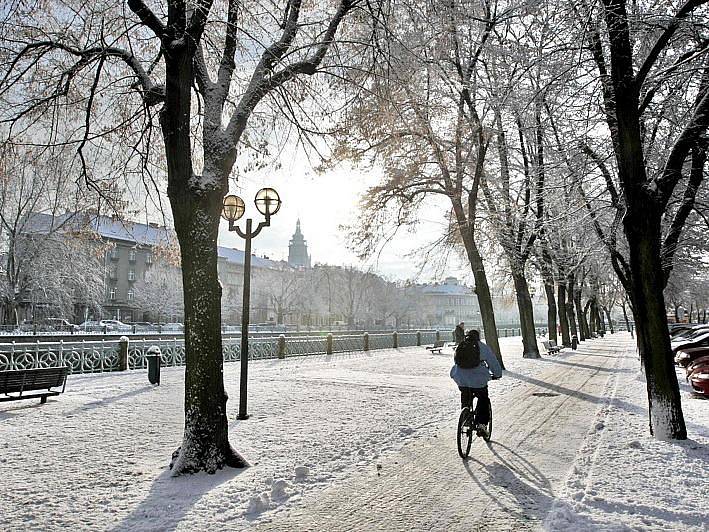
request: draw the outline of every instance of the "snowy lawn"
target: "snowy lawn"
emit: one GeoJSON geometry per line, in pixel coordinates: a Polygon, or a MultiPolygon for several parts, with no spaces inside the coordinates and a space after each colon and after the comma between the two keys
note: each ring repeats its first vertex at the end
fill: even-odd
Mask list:
{"type": "Polygon", "coordinates": [[[554,504],[545,524],[547,530],[561,531],[638,530],[709,530],[709,400],[694,394],[684,378],[684,370],[677,368],[682,396],[683,409],[689,439],[679,442],[656,441],[648,433],[647,398],[644,378],[638,370],[639,360],[632,370],[609,381],[606,403],[600,408],[574,463],[560,497],[554,504]]]}
{"type": "MultiPolygon", "coordinates": [[[[57,530],[65,528],[126,530],[201,529],[211,522],[217,528],[245,528],[298,503],[305,491],[320,490],[365,468],[374,468],[379,454],[392,452],[417,439],[434,433],[438,424],[459,410],[459,392],[448,375],[452,362],[452,351],[434,355],[420,347],[327,356],[313,356],[252,362],[249,374],[249,420],[235,421],[238,404],[239,363],[225,364],[225,383],[229,396],[230,440],[252,466],[248,468],[186,478],[171,478],[167,465],[172,451],[180,444],[183,421],[183,368],[163,368],[161,387],[149,385],[146,371],[70,376],[66,393],[40,406],[36,400],[1,404],[0,408],[0,474],[3,488],[0,492],[0,530],[57,530]]],[[[542,368],[531,361],[520,359],[521,338],[500,339],[510,369],[529,375],[542,368]]],[[[511,381],[492,394],[509,393],[517,381],[511,381]]]]}

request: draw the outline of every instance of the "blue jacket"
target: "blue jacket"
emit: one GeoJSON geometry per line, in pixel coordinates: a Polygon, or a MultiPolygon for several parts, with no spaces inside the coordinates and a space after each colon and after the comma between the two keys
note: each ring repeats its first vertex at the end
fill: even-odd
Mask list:
{"type": "Polygon", "coordinates": [[[491,349],[484,342],[479,342],[481,363],[476,368],[464,369],[454,365],[450,372],[451,377],[456,383],[460,387],[481,388],[485,387],[490,379],[490,371],[496,377],[502,377],[502,370],[498,361],[491,349]]]}

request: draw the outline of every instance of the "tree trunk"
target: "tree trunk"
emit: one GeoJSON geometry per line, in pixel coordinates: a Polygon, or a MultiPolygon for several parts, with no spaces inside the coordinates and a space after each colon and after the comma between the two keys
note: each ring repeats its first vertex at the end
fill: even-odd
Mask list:
{"type": "Polygon", "coordinates": [[[567,301],[566,310],[567,308],[569,327],[571,336],[576,336],[577,340],[579,338],[575,316],[574,309],[574,304],[573,297],[575,289],[575,281],[573,275],[569,275],[567,286],[567,301]]]}
{"type": "Polygon", "coordinates": [[[574,289],[573,294],[574,304],[576,312],[579,334],[579,341],[584,341],[590,337],[590,332],[588,324],[585,317],[582,305],[582,291],[580,286],[578,289],[574,289]]]}
{"type": "Polygon", "coordinates": [[[687,435],[682,411],[680,394],[672,357],[666,318],[662,281],[662,266],[660,252],[660,225],[661,215],[648,198],[638,198],[629,207],[623,222],[630,253],[630,267],[632,274],[633,303],[638,344],[645,369],[650,416],[650,431],[659,439],[686,439],[687,435]]]}
{"type": "Polygon", "coordinates": [[[182,445],[175,451],[171,465],[174,475],[204,471],[212,473],[225,466],[243,467],[246,463],[229,445],[226,409],[227,396],[223,384],[223,362],[221,332],[221,288],[217,274],[217,238],[222,200],[226,181],[199,188],[198,179],[193,179],[190,124],[194,44],[189,40],[183,46],[165,51],[166,79],[166,101],[160,117],[167,161],[168,181],[167,193],[170,200],[181,255],[185,319],[185,421],[182,445]]]}
{"type": "Polygon", "coordinates": [[[17,309],[18,308],[16,298],[8,298],[6,304],[5,322],[3,323],[6,325],[12,325],[16,326],[19,325],[17,309]]]}
{"type": "Polygon", "coordinates": [[[608,320],[608,329],[610,330],[611,334],[615,334],[615,329],[613,326],[613,321],[611,318],[611,312],[609,308],[607,307],[603,307],[603,311],[606,315],[606,319],[608,320]]]}
{"type": "Polygon", "coordinates": [[[604,315],[601,307],[596,301],[595,309],[596,317],[598,324],[599,330],[602,335],[606,333],[606,327],[604,315]]]}
{"type": "Polygon", "coordinates": [[[583,310],[583,317],[584,321],[588,324],[588,337],[590,338],[595,332],[595,325],[593,317],[593,313],[591,311],[592,299],[588,299],[586,303],[583,310]]]}
{"type": "Polygon", "coordinates": [[[469,213],[465,212],[461,203],[456,200],[452,201],[453,210],[460,228],[460,232],[475,282],[475,289],[480,310],[483,327],[485,342],[492,350],[504,370],[504,365],[499,344],[493,304],[484,264],[475,239],[473,223],[468,221],[469,213]]]}
{"type": "Polygon", "coordinates": [[[512,275],[516,292],[516,296],[520,318],[520,325],[522,336],[524,358],[541,358],[537,344],[536,333],[534,323],[533,307],[527,281],[523,271],[513,267],[512,275]]]}
{"type": "Polygon", "coordinates": [[[180,245],[184,288],[186,362],[185,375],[185,426],[183,442],[173,464],[173,470],[175,475],[200,471],[212,473],[225,466],[243,467],[246,463],[231,447],[228,440],[228,421],[226,413],[227,396],[223,384],[223,363],[221,329],[221,289],[217,273],[217,235],[219,223],[219,198],[207,196],[197,199],[191,194],[181,194],[172,192],[171,199],[176,231],[180,245]]]}
{"type": "Polygon", "coordinates": [[[631,336],[635,336],[632,330],[631,325],[629,321],[626,309],[625,302],[623,302],[621,306],[625,323],[626,325],[626,330],[631,333],[631,336]]]}
{"type": "Polygon", "coordinates": [[[548,338],[558,344],[557,323],[557,304],[555,296],[555,290],[554,267],[553,260],[550,253],[546,247],[542,245],[541,269],[547,302],[547,316],[548,338]]]}
{"type": "Polygon", "coordinates": [[[544,285],[547,301],[547,311],[548,333],[549,340],[553,340],[556,344],[558,342],[557,331],[557,307],[554,288],[554,280],[552,275],[550,279],[545,277],[544,285]]]}
{"type": "Polygon", "coordinates": [[[561,328],[562,344],[565,347],[569,347],[571,344],[570,340],[568,316],[566,291],[567,287],[565,281],[559,280],[558,285],[558,309],[560,328],[561,328]]]}
{"type": "Polygon", "coordinates": [[[471,264],[476,285],[476,293],[480,310],[483,327],[485,342],[492,349],[502,368],[505,368],[499,345],[496,323],[490,290],[482,260],[475,247],[475,260],[471,260],[471,264]]]}

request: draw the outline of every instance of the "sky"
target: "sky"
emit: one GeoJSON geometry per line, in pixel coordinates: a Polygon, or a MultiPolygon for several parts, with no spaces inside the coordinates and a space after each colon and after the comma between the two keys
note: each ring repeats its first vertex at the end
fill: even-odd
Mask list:
{"type": "MultiPolygon", "coordinates": [[[[348,234],[339,227],[356,221],[357,205],[362,194],[375,182],[379,176],[354,169],[341,167],[321,174],[314,171],[304,155],[296,155],[285,161],[281,158],[282,168],[244,174],[231,187],[231,192],[242,197],[246,204],[246,213],[241,223],[250,215],[254,220],[254,224],[263,219],[254,206],[253,199],[260,188],[269,187],[277,189],[283,203],[281,209],[271,220],[271,227],[265,228],[252,244],[254,254],[277,260],[288,260],[288,244],[299,218],[313,263],[353,265],[366,269],[370,267],[376,272],[392,279],[415,279],[420,282],[439,280],[447,274],[463,277],[465,272],[455,258],[451,258],[444,272],[436,272],[429,267],[420,272],[415,258],[406,256],[411,252],[423,248],[442,233],[445,209],[432,204],[421,211],[423,221],[413,235],[404,230],[389,242],[382,252],[363,264],[348,246],[348,234]]],[[[243,239],[227,230],[227,223],[223,221],[220,227],[219,245],[243,249],[243,239]]]]}

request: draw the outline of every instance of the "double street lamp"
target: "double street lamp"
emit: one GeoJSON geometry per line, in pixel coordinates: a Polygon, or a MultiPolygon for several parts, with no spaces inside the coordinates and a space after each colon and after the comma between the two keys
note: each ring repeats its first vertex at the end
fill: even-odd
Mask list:
{"type": "Polygon", "coordinates": [[[254,201],[256,208],[265,217],[265,221],[260,222],[254,231],[252,218],[246,218],[246,227],[244,231],[235,223],[244,215],[246,208],[245,203],[239,196],[229,195],[224,197],[223,202],[222,217],[229,222],[229,231],[235,232],[245,240],[242,322],[240,360],[241,364],[240,379],[240,393],[239,408],[237,419],[242,420],[248,419],[247,408],[248,352],[248,340],[250,293],[251,255],[251,240],[258,235],[264,227],[270,226],[270,217],[278,212],[281,206],[281,201],[277,192],[272,188],[263,188],[257,192],[254,201]]]}

